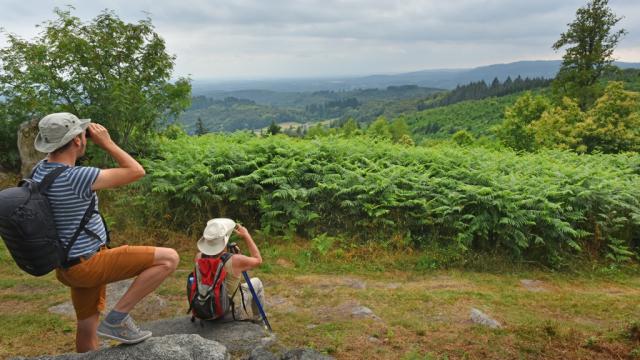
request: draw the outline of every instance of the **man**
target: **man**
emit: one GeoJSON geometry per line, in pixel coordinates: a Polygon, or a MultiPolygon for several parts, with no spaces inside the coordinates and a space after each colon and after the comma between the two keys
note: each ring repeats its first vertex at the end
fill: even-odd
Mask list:
{"type": "Polygon", "coordinates": [[[100,216],[97,212],[98,205],[96,191],[126,185],[139,179],[146,173],[141,165],[112,141],[106,128],[87,119],[80,119],[69,113],[53,113],[39,121],[39,132],[34,143],[35,149],[49,155],[34,167],[33,179],[39,181],[54,168],[61,166],[68,167],[54,181],[47,193],[60,239],[66,245],[78,229],[81,219],[95,196],[95,212],[71,248],[65,266],[56,270],[57,279],[70,288],[72,301],[77,317],[76,351],[85,352],[98,348],[98,334],[125,343],[137,343],[151,336],[150,331],[141,331],[128,313],[141,299],[159,286],[177,268],[179,257],[175,249],[145,246],[122,246],[111,249],[106,248],[107,232],[100,216]],[[75,166],[76,161],[85,153],[88,138],[111,156],[119,166],[107,169],[75,166]],[[137,278],[101,323],[99,316],[105,305],[106,284],[133,277],[137,278]]]}
{"type": "MultiPolygon", "coordinates": [[[[222,218],[216,218],[208,221],[202,236],[197,242],[197,246],[200,251],[196,254],[195,261],[204,256],[217,258],[226,252],[228,241],[232,232],[244,240],[249,256],[234,253],[225,264],[227,275],[225,279],[225,285],[234,304],[233,310],[235,319],[240,320],[248,319],[259,320],[260,314],[256,304],[252,299],[250,291],[247,284],[241,284],[242,272],[251,270],[259,266],[262,262],[260,251],[246,228],[230,219],[222,218]],[[250,303],[251,307],[245,306],[250,303]]],[[[265,303],[263,285],[259,278],[251,278],[250,280],[262,306],[265,303]]]]}

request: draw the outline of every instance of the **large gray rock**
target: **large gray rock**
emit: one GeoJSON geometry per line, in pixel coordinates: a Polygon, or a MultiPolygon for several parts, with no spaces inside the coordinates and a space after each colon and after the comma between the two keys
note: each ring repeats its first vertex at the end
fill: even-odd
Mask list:
{"type": "Polygon", "coordinates": [[[56,360],[150,359],[228,359],[232,356],[241,359],[266,360],[282,359],[295,360],[324,360],[333,358],[319,353],[311,349],[290,349],[277,342],[275,335],[267,333],[261,326],[248,322],[229,321],[225,322],[205,322],[201,325],[199,321],[192,323],[189,316],[162,320],[142,324],[141,328],[151,330],[154,336],[138,345],[120,345],[84,354],[66,354],[55,356],[43,356],[31,358],[18,357],[13,359],[56,360]]]}
{"type": "MultiPolygon", "coordinates": [[[[149,360],[164,359],[181,360],[202,359],[225,360],[230,359],[230,355],[224,345],[214,341],[205,339],[197,335],[191,335],[182,334],[178,335],[169,335],[161,337],[153,337],[141,343],[134,345],[121,345],[113,347],[82,354],[66,354],[55,356],[43,356],[30,359],[39,360],[127,360],[132,359],[149,360]]],[[[17,360],[26,358],[14,358],[17,360]]]]}
{"type": "Polygon", "coordinates": [[[163,336],[167,334],[197,334],[206,339],[217,341],[225,345],[230,352],[249,352],[255,348],[264,347],[268,347],[276,342],[275,334],[270,334],[261,326],[252,322],[222,321],[217,322],[199,321],[191,322],[189,316],[170,319],[164,319],[143,324],[141,328],[152,331],[154,336],[163,336]]]}
{"type": "Polygon", "coordinates": [[[17,136],[18,137],[17,144],[21,161],[21,176],[25,177],[29,175],[33,167],[39,160],[43,159],[46,155],[35,150],[34,146],[34,142],[38,132],[38,125],[39,119],[33,119],[33,120],[22,123],[19,128],[17,136]]]}

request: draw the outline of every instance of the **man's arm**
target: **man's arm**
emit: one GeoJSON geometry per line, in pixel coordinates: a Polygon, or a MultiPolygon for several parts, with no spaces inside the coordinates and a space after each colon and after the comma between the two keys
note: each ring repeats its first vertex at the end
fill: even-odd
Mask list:
{"type": "Polygon", "coordinates": [[[248,249],[250,256],[246,256],[241,254],[237,254],[233,256],[232,266],[235,274],[233,275],[239,276],[243,271],[247,271],[255,268],[262,263],[262,259],[259,251],[255,243],[247,229],[241,225],[237,225],[237,229],[234,230],[237,235],[244,239],[248,249]]]}
{"type": "Polygon", "coordinates": [[[101,170],[96,180],[92,186],[92,191],[108,188],[112,188],[125,185],[133,182],[139,179],[145,175],[145,170],[136,160],[123,150],[111,139],[107,129],[103,126],[95,123],[91,123],[88,128],[91,140],[105,151],[118,163],[119,167],[101,170]]]}

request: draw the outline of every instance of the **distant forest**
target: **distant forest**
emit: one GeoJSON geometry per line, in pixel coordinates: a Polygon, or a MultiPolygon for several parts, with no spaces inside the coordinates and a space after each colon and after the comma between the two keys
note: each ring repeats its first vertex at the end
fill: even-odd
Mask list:
{"type": "Polygon", "coordinates": [[[210,96],[196,96],[192,98],[192,106],[181,116],[180,121],[189,133],[200,131],[233,131],[241,129],[260,129],[275,123],[295,122],[303,123],[334,119],[339,124],[343,123],[349,118],[353,118],[359,123],[369,123],[381,116],[391,119],[403,113],[425,110],[449,105],[468,100],[477,100],[492,97],[499,97],[519,92],[548,86],[551,80],[540,78],[523,78],[519,76],[514,80],[509,77],[502,83],[496,77],[489,86],[485,81],[473,82],[465,85],[461,85],[450,91],[439,89],[421,87],[416,85],[390,86],[383,89],[361,89],[346,91],[280,92],[261,90],[247,90],[215,93],[210,96]]]}
{"type": "Polygon", "coordinates": [[[443,97],[438,98],[433,101],[423,103],[419,105],[419,110],[424,110],[449,105],[468,100],[478,100],[493,97],[500,97],[523,91],[545,87],[551,84],[552,79],[540,78],[528,78],[522,79],[519,75],[514,81],[509,76],[502,84],[496,76],[489,86],[484,80],[463,85],[457,87],[451,91],[447,92],[443,97]]]}

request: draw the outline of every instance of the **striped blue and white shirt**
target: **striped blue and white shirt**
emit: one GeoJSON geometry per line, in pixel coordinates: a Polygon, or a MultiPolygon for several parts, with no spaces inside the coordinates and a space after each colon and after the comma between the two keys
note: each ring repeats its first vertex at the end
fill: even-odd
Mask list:
{"type": "MultiPolygon", "coordinates": [[[[78,227],[85,212],[91,201],[92,196],[96,198],[95,210],[98,211],[98,201],[97,194],[90,188],[100,173],[99,168],[91,167],[73,166],[62,172],[55,180],[46,193],[52,209],[57,231],[62,243],[66,246],[78,227]]],[[[101,245],[106,243],[106,230],[99,214],[94,213],[86,227],[100,237],[100,241],[82,231],[70,250],[68,258],[75,258],[96,251],[101,245]]],[[[55,168],[61,166],[68,166],[61,163],[50,162],[43,160],[36,165],[36,170],[33,176],[34,181],[42,181],[45,175],[55,168]]]]}

